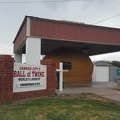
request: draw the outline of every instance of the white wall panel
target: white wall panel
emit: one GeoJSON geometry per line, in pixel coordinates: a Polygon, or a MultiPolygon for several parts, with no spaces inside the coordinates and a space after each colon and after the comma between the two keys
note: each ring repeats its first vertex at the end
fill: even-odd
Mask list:
{"type": "Polygon", "coordinates": [[[109,67],[107,66],[95,66],[97,67],[93,67],[95,68],[93,74],[93,81],[100,81],[98,82],[107,81],[105,82],[109,81],[109,67]]]}

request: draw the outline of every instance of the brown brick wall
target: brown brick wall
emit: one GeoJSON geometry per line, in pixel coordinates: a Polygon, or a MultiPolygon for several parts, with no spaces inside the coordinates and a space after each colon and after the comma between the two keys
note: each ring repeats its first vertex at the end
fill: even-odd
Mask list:
{"type": "Polygon", "coordinates": [[[43,60],[42,64],[45,65],[47,65],[47,87],[48,89],[47,88],[48,94],[49,95],[54,95],[55,94],[56,82],[56,65],[54,61],[50,59],[46,59],[48,60],[43,60]]]}
{"type": "Polygon", "coordinates": [[[23,92],[13,93],[13,73],[14,59],[9,55],[0,55],[0,103],[7,102],[22,100],[27,99],[35,98],[45,96],[54,96],[55,94],[55,88],[56,72],[56,68],[55,63],[51,60],[47,60],[43,61],[43,65],[46,65],[47,67],[47,89],[45,90],[41,90],[33,91],[23,92]]]}
{"type": "Polygon", "coordinates": [[[10,101],[8,102],[12,101],[13,93],[13,71],[14,59],[9,55],[0,55],[0,102],[5,102],[10,101]]]}

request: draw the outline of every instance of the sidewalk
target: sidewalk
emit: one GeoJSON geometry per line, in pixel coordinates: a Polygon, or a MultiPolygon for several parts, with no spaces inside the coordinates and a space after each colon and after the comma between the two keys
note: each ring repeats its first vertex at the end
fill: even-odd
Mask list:
{"type": "Polygon", "coordinates": [[[103,97],[108,99],[113,100],[117,102],[120,102],[120,87],[119,85],[118,87],[116,83],[102,83],[94,84],[94,82],[91,86],[85,87],[68,88],[64,88],[62,92],[60,92],[57,88],[56,93],[59,97],[59,95],[72,94],[89,93],[92,93],[103,97]],[[114,90],[117,89],[119,90],[114,90]]]}

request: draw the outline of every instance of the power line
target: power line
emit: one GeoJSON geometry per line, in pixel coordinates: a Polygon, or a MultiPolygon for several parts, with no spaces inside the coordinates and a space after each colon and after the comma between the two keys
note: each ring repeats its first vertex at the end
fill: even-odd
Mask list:
{"type": "MultiPolygon", "coordinates": [[[[112,1],[112,0],[108,3],[107,4],[104,0],[103,4],[104,3],[101,7],[100,3],[99,5],[96,5],[95,10],[97,6],[97,10],[96,11],[92,11],[91,13],[91,10],[89,16],[95,16],[95,18],[93,17],[90,18],[92,19],[89,18],[85,20],[85,22],[86,24],[88,20],[89,22],[94,20],[96,18],[100,18],[96,16],[100,16],[101,12],[102,14],[102,16],[105,12],[106,10],[109,6],[109,5],[113,4],[112,1]],[[95,12],[94,14],[92,13],[95,12]],[[103,14],[103,10],[104,12],[103,14]],[[99,6],[100,6],[100,7],[99,8],[99,6]],[[106,6],[107,6],[107,7],[106,8],[106,6]]],[[[97,19],[96,21],[98,21],[97,19]]]]}
{"type": "MultiPolygon", "coordinates": [[[[14,4],[25,3],[41,3],[54,2],[68,2],[77,1],[75,2],[80,1],[85,1],[83,0],[45,0],[47,1],[43,0],[38,0],[40,1],[17,1],[19,2],[13,1],[6,2],[4,1],[0,2],[0,4],[12,4],[10,3],[14,4]]],[[[86,1],[87,1],[88,0],[86,0],[86,1]]]]}
{"type": "Polygon", "coordinates": [[[93,8],[93,4],[97,1],[94,0],[85,10],[84,8],[84,12],[83,10],[79,15],[80,15],[79,18],[81,21],[84,17],[85,16],[86,16],[88,12],[87,10],[91,9],[90,10],[93,8]]]}
{"type": "MultiPolygon", "coordinates": [[[[108,7],[108,5],[107,5],[108,8],[110,9],[107,9],[106,11],[105,10],[102,10],[103,11],[97,12],[97,14],[95,15],[96,18],[100,18],[100,15],[105,16],[106,15],[106,16],[110,16],[112,11],[111,10],[114,9],[115,10],[115,8],[117,8],[118,5],[120,5],[120,2],[116,3],[116,4],[113,4],[112,0],[110,6],[108,7]],[[107,13],[107,15],[106,14],[107,13]],[[112,6],[111,5],[112,5],[112,6]],[[104,11],[104,12],[103,12],[104,11]],[[110,11],[111,11],[111,12],[110,11]],[[99,13],[99,14],[98,14],[99,13]],[[98,17],[97,16],[98,16],[98,17]]],[[[110,17],[110,18],[107,18],[108,20],[113,18],[110,17]]],[[[99,21],[99,20],[96,19],[96,21],[99,21]]],[[[95,23],[94,24],[97,24],[98,22],[95,23]]],[[[115,17],[118,17],[115,15],[115,17]]],[[[114,18],[114,16],[112,16],[114,18]]],[[[102,21],[104,22],[103,20],[102,21]]],[[[92,20],[94,20],[92,19],[92,20]]],[[[106,19],[105,20],[106,21],[106,19]]],[[[117,15],[118,15],[118,14],[117,15]]],[[[94,18],[94,17],[93,17],[94,18]]],[[[101,21],[100,21],[101,22],[101,21]]]]}
{"type": "MultiPolygon", "coordinates": [[[[104,14],[105,14],[116,7],[120,4],[120,2],[119,2],[116,4],[111,8],[104,12],[104,14]]],[[[113,4],[113,3],[112,2],[112,4],[113,4]]]]}
{"type": "Polygon", "coordinates": [[[120,14],[118,14],[116,15],[111,17],[98,22],[92,24],[97,24],[111,19],[116,17],[120,16],[120,14]]]}

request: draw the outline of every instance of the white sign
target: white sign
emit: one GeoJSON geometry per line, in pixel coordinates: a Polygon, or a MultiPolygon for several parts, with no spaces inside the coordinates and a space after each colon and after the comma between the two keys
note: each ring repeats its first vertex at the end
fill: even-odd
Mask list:
{"type": "Polygon", "coordinates": [[[14,74],[13,87],[13,92],[20,92],[31,91],[38,90],[42,90],[46,89],[46,66],[44,65],[37,66],[24,64],[16,63],[14,63],[14,71],[13,76],[14,74]]]}

